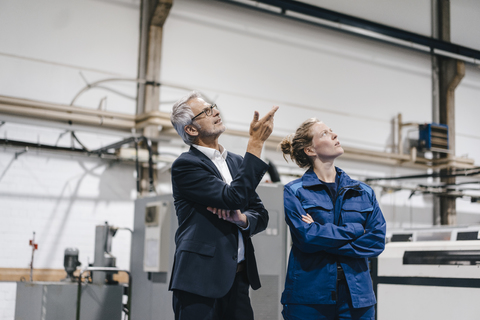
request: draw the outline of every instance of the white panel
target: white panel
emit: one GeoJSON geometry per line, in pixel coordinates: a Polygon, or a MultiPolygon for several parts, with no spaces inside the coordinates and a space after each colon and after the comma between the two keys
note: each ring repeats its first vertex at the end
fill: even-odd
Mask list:
{"type": "MultiPolygon", "coordinates": [[[[378,259],[378,276],[411,277],[458,278],[465,278],[480,279],[480,266],[476,265],[415,265],[413,264],[407,265],[403,263],[403,259],[405,251],[436,251],[459,250],[479,250],[480,244],[478,241],[452,241],[447,240],[443,241],[425,241],[403,242],[391,242],[386,245],[385,249],[378,259]]],[[[452,231],[446,229],[446,233],[450,236],[452,231]]],[[[426,230],[422,236],[430,236],[426,230]]],[[[414,233],[414,241],[415,239],[415,229],[408,233],[414,233]]],[[[421,236],[421,231],[417,231],[417,234],[421,236]]],[[[471,229],[474,231],[478,231],[478,229],[471,229]]]]}
{"type": "Polygon", "coordinates": [[[162,63],[162,80],[168,83],[174,83],[201,90],[216,98],[228,126],[246,130],[254,109],[266,112],[273,103],[282,106],[276,117],[274,133],[281,135],[292,132],[301,122],[310,117],[321,118],[338,132],[342,143],[382,150],[389,144],[392,118],[401,110],[405,121],[429,122],[431,118],[431,101],[430,58],[426,55],[330,30],[273,16],[227,4],[207,1],[177,0],[165,26],[162,63]]]}
{"type": "Polygon", "coordinates": [[[415,286],[379,284],[378,289],[377,320],[423,320],[427,319],[444,320],[462,319],[469,320],[477,319],[480,312],[480,305],[478,302],[480,298],[480,288],[462,288],[415,286]]]}
{"type": "Polygon", "coordinates": [[[455,152],[457,156],[467,156],[476,160],[476,165],[480,165],[480,127],[477,120],[480,119],[480,69],[467,64],[465,76],[460,83],[455,92],[455,113],[456,147],[455,152]]]}
{"type": "Polygon", "coordinates": [[[0,9],[0,30],[11,30],[0,34],[0,53],[9,54],[38,59],[59,63],[123,74],[136,75],[139,32],[139,11],[138,6],[124,6],[120,1],[68,0],[17,0],[13,1],[2,1],[0,9]]]}
{"type": "Polygon", "coordinates": [[[480,38],[478,35],[478,30],[480,30],[480,2],[476,0],[457,0],[453,1],[450,1],[451,11],[451,42],[474,49],[480,50],[480,38]]]}
{"type": "MultiPolygon", "coordinates": [[[[139,0],[133,0],[128,3],[117,0],[112,1],[90,0],[81,1],[75,0],[19,0],[17,1],[1,1],[0,6],[0,30],[5,31],[0,33],[0,69],[2,73],[0,80],[0,94],[11,96],[64,104],[70,104],[75,95],[87,85],[80,75],[80,70],[89,83],[102,79],[116,77],[137,78],[139,30],[139,0]]],[[[125,98],[102,89],[92,89],[80,97],[76,105],[97,108],[101,99],[107,95],[107,110],[133,114],[135,110],[135,100],[125,98]]],[[[136,98],[136,83],[116,83],[105,85],[131,97],[136,98]]]]}

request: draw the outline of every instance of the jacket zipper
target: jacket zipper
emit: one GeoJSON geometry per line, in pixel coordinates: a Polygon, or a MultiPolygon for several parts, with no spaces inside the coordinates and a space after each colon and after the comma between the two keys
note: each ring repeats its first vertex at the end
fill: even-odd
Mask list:
{"type": "MultiPolygon", "coordinates": [[[[342,192],[347,189],[353,189],[358,190],[359,184],[351,186],[345,186],[341,188],[338,192],[336,192],[335,198],[333,202],[333,207],[334,217],[335,219],[335,211],[336,213],[335,207],[337,199],[339,194],[342,195],[342,192]]],[[[335,301],[338,299],[338,266],[340,265],[338,261],[336,261],[336,271],[335,269],[336,274],[335,281],[335,285],[336,287],[334,292],[332,292],[332,300],[335,301]]],[[[340,211],[338,214],[338,221],[334,221],[334,224],[338,226],[338,225],[340,218],[340,211]]]]}

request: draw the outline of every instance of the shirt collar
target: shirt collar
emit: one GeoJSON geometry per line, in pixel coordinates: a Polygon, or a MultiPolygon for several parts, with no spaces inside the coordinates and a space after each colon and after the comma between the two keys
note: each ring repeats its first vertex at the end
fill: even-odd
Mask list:
{"type": "Polygon", "coordinates": [[[201,152],[211,160],[213,161],[221,157],[225,160],[227,157],[228,152],[227,151],[222,145],[219,145],[220,153],[218,150],[194,144],[191,145],[201,152]]]}

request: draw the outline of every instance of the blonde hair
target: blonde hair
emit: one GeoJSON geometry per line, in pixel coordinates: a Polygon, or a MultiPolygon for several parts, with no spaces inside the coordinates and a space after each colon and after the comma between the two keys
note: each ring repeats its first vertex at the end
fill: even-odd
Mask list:
{"type": "Polygon", "coordinates": [[[287,136],[281,141],[280,145],[281,151],[282,149],[284,159],[288,161],[285,157],[285,155],[289,155],[292,160],[301,168],[310,168],[312,165],[311,159],[305,154],[304,149],[307,147],[311,146],[313,137],[312,128],[314,124],[321,122],[321,121],[315,118],[310,118],[303,122],[299,127],[294,134],[291,134],[287,136]]]}

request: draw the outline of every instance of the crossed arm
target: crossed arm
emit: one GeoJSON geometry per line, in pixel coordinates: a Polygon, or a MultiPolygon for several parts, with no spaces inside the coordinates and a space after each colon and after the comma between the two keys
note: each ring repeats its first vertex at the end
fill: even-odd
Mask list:
{"type": "MultiPolygon", "coordinates": [[[[355,239],[340,246],[332,246],[324,249],[326,252],[338,255],[354,258],[365,258],[376,257],[384,250],[385,244],[386,222],[376,200],[373,194],[373,211],[368,217],[365,224],[364,234],[355,239]]],[[[309,225],[315,223],[312,217],[307,213],[302,216],[302,221],[309,225]]]]}
{"type": "Polygon", "coordinates": [[[284,204],[286,221],[290,228],[294,245],[304,252],[309,253],[324,251],[330,248],[339,248],[356,239],[364,234],[364,228],[362,224],[358,223],[346,223],[340,226],[330,223],[321,224],[317,222],[307,223],[302,218],[307,215],[299,200],[292,191],[287,187],[284,192],[284,204]]]}

